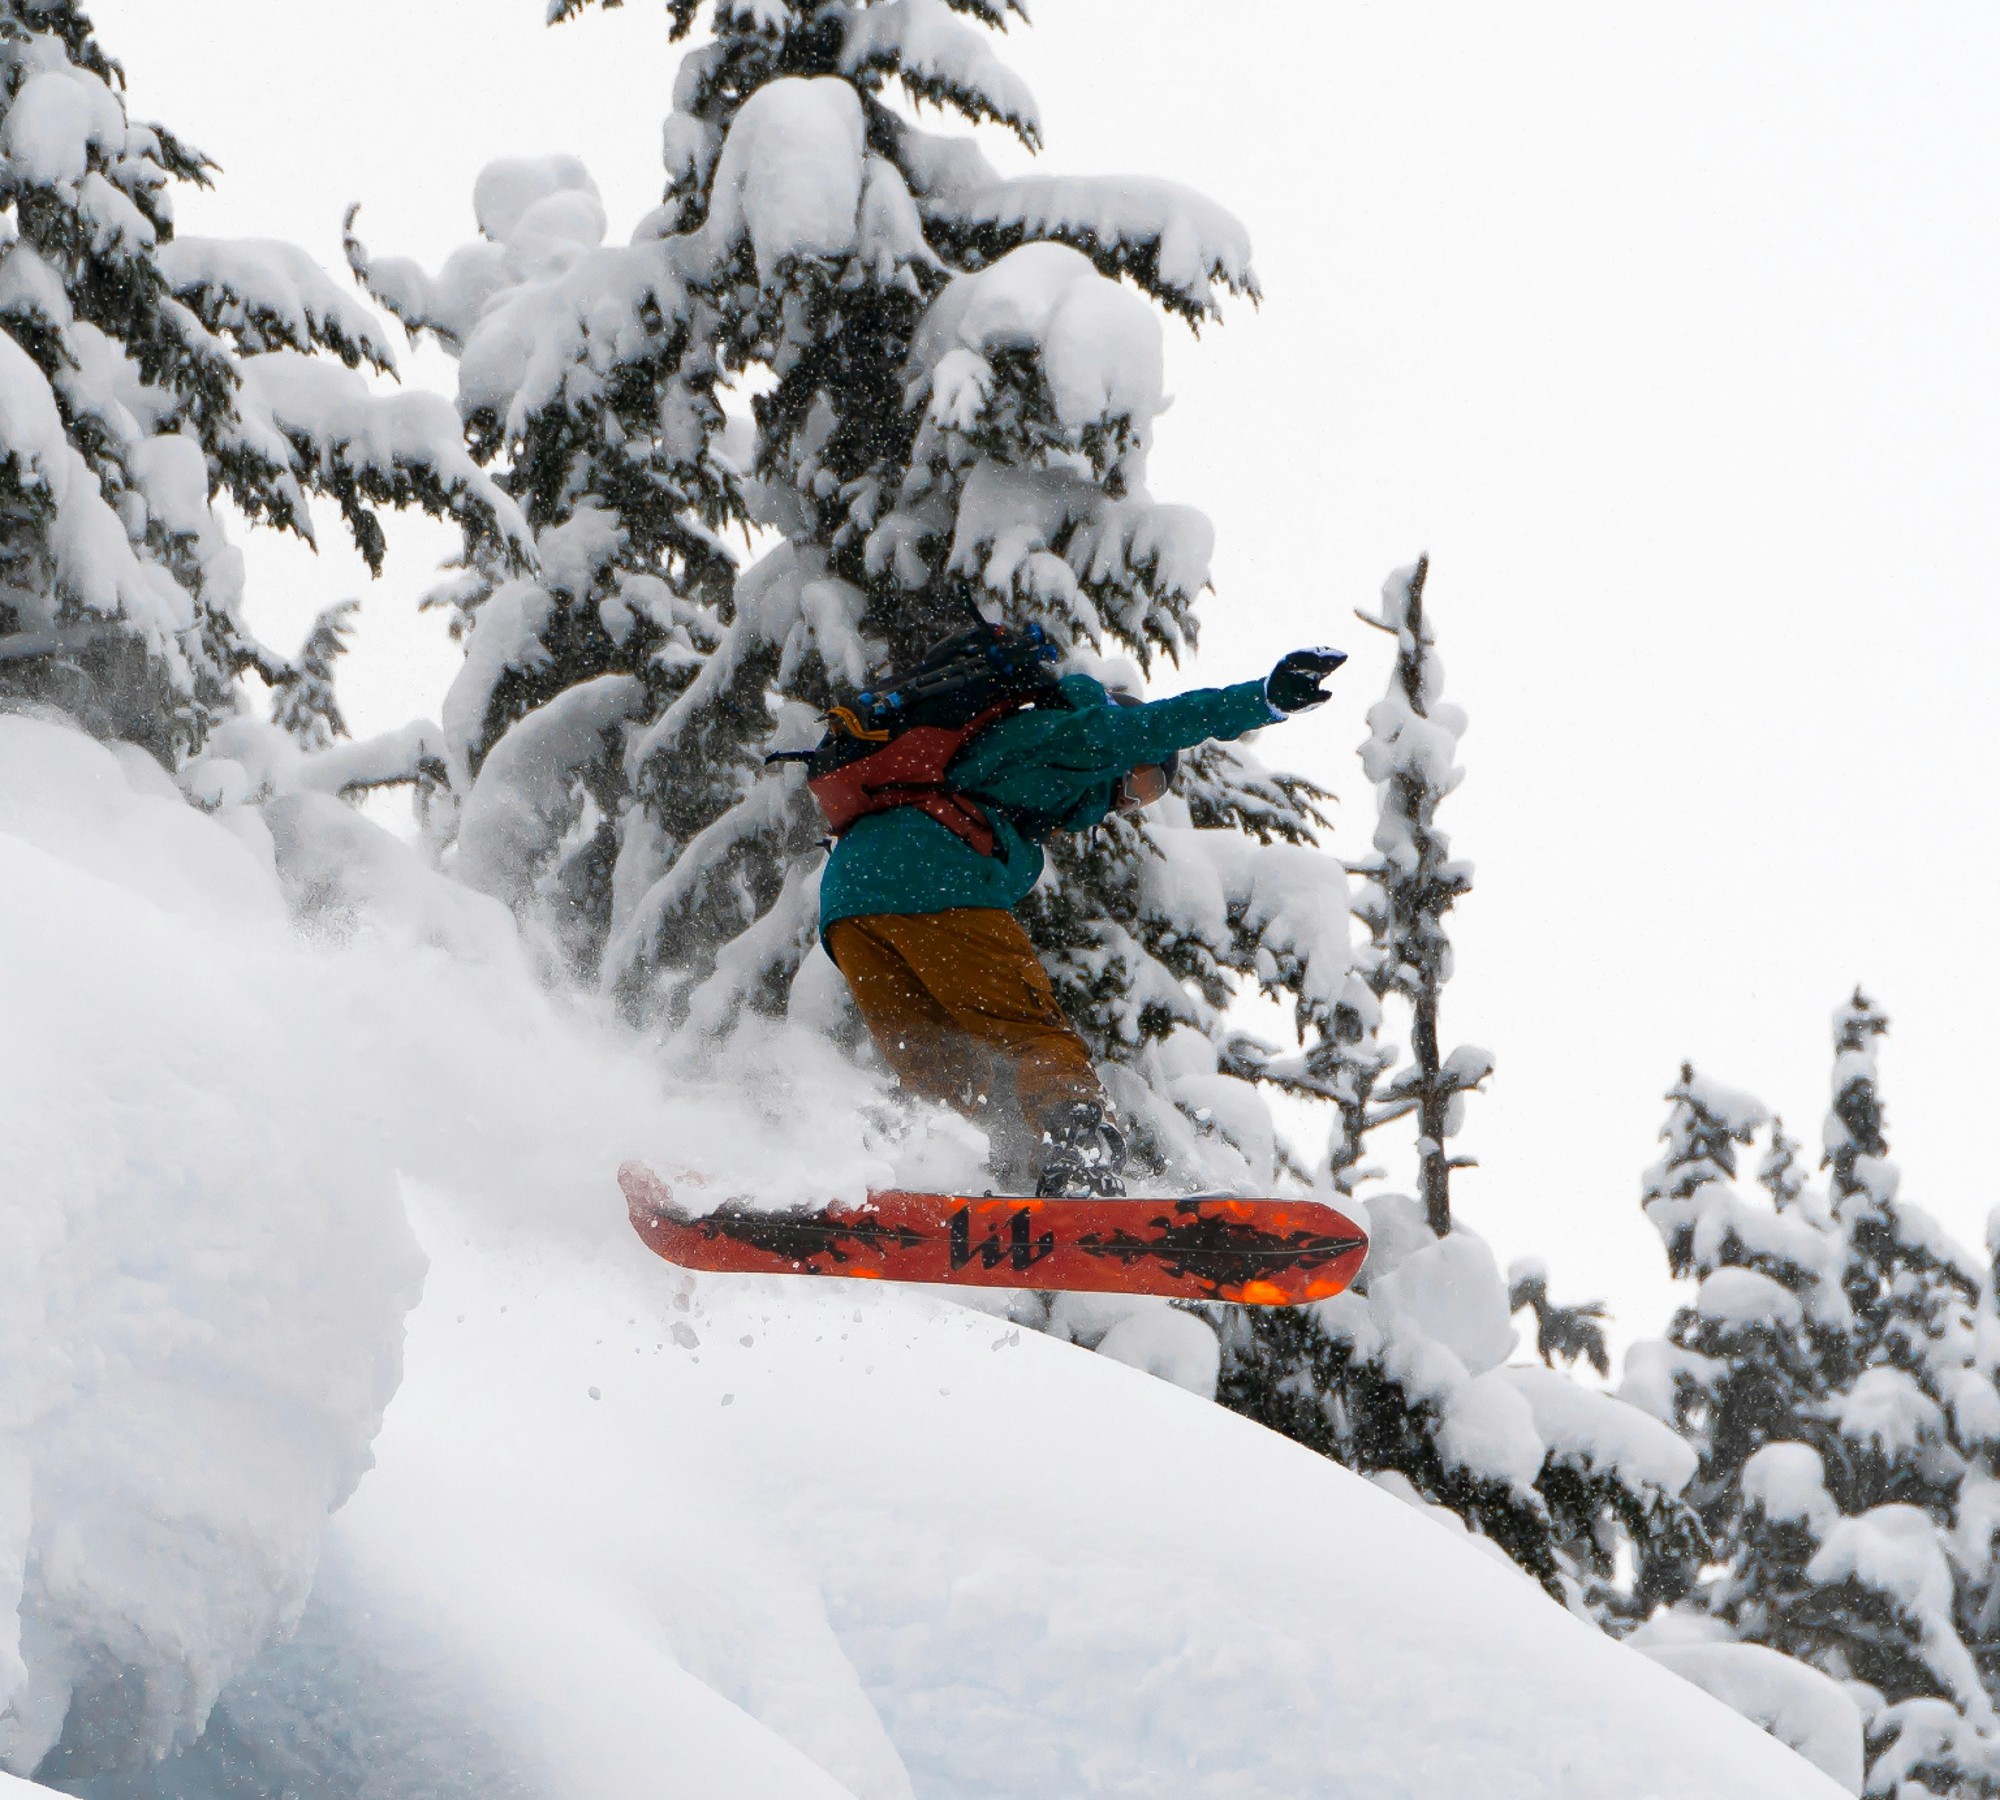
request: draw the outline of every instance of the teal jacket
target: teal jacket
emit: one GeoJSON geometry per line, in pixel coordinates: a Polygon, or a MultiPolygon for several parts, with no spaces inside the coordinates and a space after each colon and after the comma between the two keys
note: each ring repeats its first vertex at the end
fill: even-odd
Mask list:
{"type": "Polygon", "coordinates": [[[1266,700],[1262,680],[1191,692],[1140,706],[1121,706],[1091,677],[1073,673],[1060,683],[1072,710],[1038,709],[1015,713],[980,732],[951,765],[951,784],[985,805],[997,835],[996,854],[982,855],[941,824],[911,806],[861,817],[836,843],[820,883],[820,932],[843,918],[875,914],[921,914],[960,908],[1015,908],[1035,886],[1045,863],[1037,838],[1051,831],[1081,831],[1101,821],[1113,806],[1118,782],[1131,771],[1212,739],[1233,739],[1282,717],[1266,700]]]}

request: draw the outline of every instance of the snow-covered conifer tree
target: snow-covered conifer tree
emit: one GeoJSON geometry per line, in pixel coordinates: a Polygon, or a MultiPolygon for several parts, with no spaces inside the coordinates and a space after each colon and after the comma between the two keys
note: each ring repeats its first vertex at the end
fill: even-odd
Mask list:
{"type": "Polygon", "coordinates": [[[1859,992],[1835,1017],[1834,1101],[1825,1132],[1831,1196],[1806,1186],[1793,1144],[1775,1124],[1758,1170],[1771,1204],[1755,1202],[1733,1187],[1737,1150],[1765,1123],[1762,1107],[1684,1069],[1665,1131],[1669,1153],[1647,1178],[1645,1207],[1664,1237],[1675,1272],[1701,1281],[1663,1343],[1633,1347],[1622,1394],[1677,1424],[1701,1458],[1690,1493],[1711,1535],[1718,1572],[1687,1598],[1740,1639],[1794,1654],[1849,1683],[1867,1717],[1871,1794],[2000,1793],[2000,1751],[1991,1688],[1974,1649],[1990,1635],[2000,1494],[1994,1475],[2000,1440],[1992,1270],[1966,1255],[1931,1217],[1898,1197],[1873,1053],[1887,1021],[1859,992]]]}
{"type": "Polygon", "coordinates": [[[1427,557],[1385,583],[1380,613],[1360,617],[1397,638],[1397,656],[1388,692],[1369,712],[1370,737],[1361,752],[1364,772],[1378,787],[1378,824],[1355,910],[1371,931],[1362,967],[1375,994],[1405,1000],[1411,1013],[1410,1061],[1387,1081],[1380,1120],[1412,1112],[1416,1121],[1420,1188],[1430,1229],[1441,1237],[1450,1230],[1450,1173],[1464,1161],[1451,1155],[1448,1140],[1459,1129],[1466,1093],[1479,1087],[1493,1070],[1489,1053],[1467,1045],[1442,1054],[1439,1035],[1439,1002],[1454,965],[1444,917],[1471,886],[1471,866],[1451,857],[1449,836],[1436,825],[1437,808],[1463,778],[1453,759],[1466,722],[1463,710],[1442,700],[1443,669],[1424,609],[1427,557]]]}
{"type": "Polygon", "coordinates": [[[1217,1397],[1235,1409],[1376,1480],[1410,1503],[1449,1515],[1498,1545],[1560,1598],[1580,1610],[1644,1616],[1657,1569],[1690,1565],[1702,1550],[1701,1530],[1680,1496],[1695,1468],[1695,1456],[1672,1432],[1634,1406],[1580,1384],[1566,1369],[1507,1361],[1516,1348],[1509,1289],[1485,1244],[1462,1226],[1442,1240],[1431,1235],[1420,1202],[1386,1193],[1369,1199],[1370,1262],[1358,1289],[1308,1307],[1266,1312],[1234,1308],[1218,1320],[1225,1353],[1217,1397]]]}
{"type": "Polygon", "coordinates": [[[1423,606],[1429,558],[1421,558],[1386,581],[1379,613],[1357,615],[1397,639],[1397,655],[1387,693],[1368,715],[1370,736],[1359,749],[1365,774],[1378,790],[1374,854],[1351,871],[1363,877],[1352,908],[1368,935],[1330,1007],[1319,1008],[1304,1056],[1256,1063],[1264,1077],[1333,1103],[1337,1117],[1329,1154],[1330,1181],[1347,1196],[1380,1172],[1366,1164],[1366,1139],[1380,1125],[1415,1116],[1420,1187],[1433,1231],[1450,1230],[1449,1174],[1468,1160],[1452,1156],[1448,1140],[1461,1127],[1464,1093],[1478,1089],[1492,1072],[1491,1054],[1467,1045],[1442,1055],[1439,1034],[1440,998],[1453,969],[1445,916],[1471,886],[1471,864],[1451,858],[1449,838],[1436,824],[1437,807],[1463,778],[1453,759],[1466,722],[1462,709],[1441,701],[1443,669],[1423,606]],[[1393,998],[1408,1006],[1411,1057],[1392,1077],[1398,1052],[1383,1036],[1383,1001],[1393,998]]]}
{"type": "MultiPolygon", "coordinates": [[[[1665,1342],[1629,1351],[1625,1395],[1674,1423],[1701,1456],[1689,1496],[1714,1544],[1728,1543],[1741,1517],[1741,1470],[1752,1455],[1833,1390],[1844,1366],[1846,1313],[1838,1282],[1839,1245],[1824,1223],[1799,1208],[1783,1213],[1750,1200],[1735,1187],[1739,1147],[1750,1142],[1769,1117],[1761,1103],[1685,1066],[1668,1096],[1664,1155],[1645,1176],[1643,1204],[1666,1246],[1673,1273],[1701,1281],[1695,1300],[1676,1314],[1665,1342]]],[[[1678,1598],[1692,1570],[1655,1583],[1666,1599],[1678,1598]]]]}
{"type": "Polygon", "coordinates": [[[1491,1072],[1484,1050],[1440,1051],[1439,998],[1453,968],[1444,915],[1470,887],[1470,866],[1453,858],[1435,813],[1462,776],[1453,759],[1465,717],[1441,699],[1442,669],[1424,606],[1425,561],[1391,575],[1372,623],[1395,634],[1398,654],[1387,697],[1371,710],[1361,761],[1379,799],[1374,848],[1355,907],[1371,936],[1332,1011],[1330,1028],[1287,1072],[1299,1087],[1333,1098],[1339,1111],[1328,1175],[1337,1192],[1349,1196],[1378,1172],[1363,1166],[1367,1134],[1394,1120],[1415,1116],[1423,1198],[1376,1191],[1363,1200],[1372,1246],[1356,1290],[1309,1308],[1275,1311],[1232,1309],[1216,1318],[1224,1349],[1218,1399],[1488,1537],[1562,1598],[1581,1608],[1642,1615],[1668,1570],[1690,1566],[1701,1550],[1701,1529],[1679,1497],[1695,1466],[1688,1448],[1634,1408],[1583,1387],[1555,1362],[1604,1357],[1599,1308],[1556,1306],[1538,1264],[1505,1281],[1484,1242],[1450,1219],[1449,1178],[1463,1097],[1491,1072]],[[1396,1055],[1381,1038],[1383,999],[1409,1007],[1413,1050],[1408,1064],[1384,1084],[1396,1055]],[[1517,1343],[1511,1315],[1531,1307],[1544,1366],[1509,1364],[1517,1343]]]}
{"type": "Polygon", "coordinates": [[[310,535],[309,496],[335,498],[369,559],[381,557],[376,505],[413,503],[458,516],[478,543],[525,553],[514,508],[467,456],[446,406],[426,396],[374,397],[358,368],[390,369],[391,355],[373,319],[300,252],[284,244],[175,237],[169,191],[175,181],[206,182],[209,164],[167,130],[127,118],[120,74],[73,0],[0,0],[0,569],[0,695],[56,704],[95,730],[143,743],[168,763],[199,743],[213,719],[236,708],[235,677],[250,669],[281,689],[300,679],[300,669],[256,642],[242,622],[242,567],[213,502],[223,495],[247,516],[310,535]]]}
{"type": "MultiPolygon", "coordinates": [[[[1201,196],[1160,180],[996,174],[971,138],[919,127],[915,102],[1040,143],[1036,104],[991,43],[1010,1],[716,6],[712,37],[684,59],[665,129],[665,200],[614,248],[589,175],[570,158],[493,165],[473,196],[482,236],[433,274],[349,243],[355,271],[400,319],[456,352],[470,445],[521,503],[538,537],[539,575],[515,581],[475,552],[437,597],[458,611],[468,652],[442,721],[462,802],[457,870],[539,917],[574,969],[644,1009],[709,1030],[749,1008],[780,1011],[814,936],[817,816],[796,770],[766,770],[767,754],[811,740],[817,710],[974,616],[1041,624],[1086,667],[1099,655],[1178,656],[1191,646],[1212,536],[1202,515],[1148,494],[1145,463],[1162,395],[1160,306],[1192,323],[1215,316],[1218,290],[1256,291],[1242,227],[1201,196]],[[747,520],[766,533],[740,572],[721,534],[747,520]]],[[[1154,1150],[1196,1153],[1202,1131],[1232,1143],[1259,1175],[1270,1166],[1271,1128],[1250,1086],[1272,1058],[1224,1033],[1222,1007],[1246,979],[1296,1000],[1309,1036],[1328,1027],[1348,961],[1341,870],[1312,849],[1315,791],[1230,746],[1190,756],[1177,799],[1058,850],[1026,917],[1072,1010],[1154,1150]]],[[[673,6],[674,36],[692,28],[696,7],[673,6]]]]}

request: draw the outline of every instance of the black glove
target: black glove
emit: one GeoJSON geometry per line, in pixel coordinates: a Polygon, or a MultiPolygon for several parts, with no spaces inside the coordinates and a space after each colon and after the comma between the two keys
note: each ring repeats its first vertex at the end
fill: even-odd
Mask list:
{"type": "Polygon", "coordinates": [[[1316,707],[1331,698],[1319,684],[1347,660],[1345,653],[1325,646],[1290,652],[1280,660],[1265,683],[1267,701],[1280,713],[1293,714],[1316,707]]]}

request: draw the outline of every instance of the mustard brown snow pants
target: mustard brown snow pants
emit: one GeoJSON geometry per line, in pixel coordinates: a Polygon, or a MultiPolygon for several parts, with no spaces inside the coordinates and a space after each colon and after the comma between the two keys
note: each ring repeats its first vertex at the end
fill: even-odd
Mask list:
{"type": "Polygon", "coordinates": [[[956,908],[930,914],[875,914],[838,920],[826,933],[826,945],[851,990],[876,1047],[907,1090],[979,1118],[986,1114],[997,1070],[1009,1070],[1023,1120],[1037,1136],[1051,1113],[1068,1101],[1105,1101],[1087,1048],[1058,1006],[1050,980],[1022,926],[1011,912],[997,908],[956,908]]]}

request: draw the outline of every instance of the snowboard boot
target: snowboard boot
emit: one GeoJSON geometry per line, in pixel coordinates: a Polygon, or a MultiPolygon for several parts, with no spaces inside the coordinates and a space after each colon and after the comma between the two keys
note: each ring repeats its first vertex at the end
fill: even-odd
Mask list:
{"type": "Polygon", "coordinates": [[[1126,1152],[1125,1137],[1101,1101],[1083,1100],[1068,1102],[1048,1119],[1041,1133],[1040,1167],[1036,1189],[1036,1197],[1116,1197],[1125,1195],[1122,1173],[1126,1152]]]}

